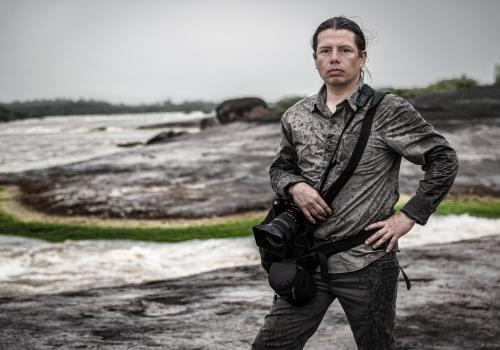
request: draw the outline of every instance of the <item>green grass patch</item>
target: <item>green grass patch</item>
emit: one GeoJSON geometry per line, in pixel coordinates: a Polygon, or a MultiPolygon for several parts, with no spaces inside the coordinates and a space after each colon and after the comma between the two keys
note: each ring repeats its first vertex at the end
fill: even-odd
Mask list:
{"type": "MultiPolygon", "coordinates": [[[[484,198],[461,198],[457,199],[446,199],[439,205],[436,211],[433,215],[451,215],[468,214],[474,216],[488,218],[500,218],[500,199],[484,198]]],[[[401,209],[405,203],[400,201],[396,206],[396,210],[401,209]]]]}
{"type": "MultiPolygon", "coordinates": [[[[60,242],[68,239],[75,240],[102,239],[125,239],[164,242],[177,242],[195,239],[238,237],[250,235],[252,225],[262,222],[262,217],[258,216],[241,219],[229,219],[223,223],[203,224],[194,224],[190,226],[168,227],[123,227],[96,225],[46,222],[38,222],[34,221],[24,222],[0,210],[0,234],[22,236],[42,239],[53,242],[60,242]]],[[[0,201],[6,200],[2,194],[5,190],[0,185],[0,201]]]]}
{"type": "Polygon", "coordinates": [[[140,141],[136,141],[138,142],[133,142],[123,143],[117,144],[118,147],[127,148],[135,147],[136,146],[140,145],[144,145],[144,142],[140,141]]]}
{"type": "MultiPolygon", "coordinates": [[[[251,226],[258,223],[264,218],[258,215],[249,218],[233,219],[224,222],[203,224],[194,224],[190,226],[166,227],[123,227],[81,224],[45,222],[24,222],[0,210],[0,234],[9,235],[15,235],[42,239],[53,242],[58,242],[66,240],[111,239],[125,239],[162,242],[177,242],[195,239],[223,238],[249,236],[252,232],[251,226]]],[[[481,217],[494,218],[500,218],[500,199],[449,199],[442,203],[435,214],[439,215],[460,214],[468,214],[481,217]]],[[[396,209],[400,209],[405,203],[400,202],[396,205],[396,209]]],[[[3,190],[0,185],[0,200],[5,200],[1,194],[3,190]]]]}
{"type": "Polygon", "coordinates": [[[261,221],[261,218],[254,218],[231,221],[215,224],[196,225],[184,227],[122,227],[118,227],[93,225],[41,222],[23,222],[14,218],[6,213],[0,212],[0,234],[22,236],[42,239],[53,242],[60,242],[68,239],[75,240],[102,239],[126,239],[147,241],[168,242],[175,242],[196,239],[222,238],[247,236],[251,234],[251,226],[261,221]]]}

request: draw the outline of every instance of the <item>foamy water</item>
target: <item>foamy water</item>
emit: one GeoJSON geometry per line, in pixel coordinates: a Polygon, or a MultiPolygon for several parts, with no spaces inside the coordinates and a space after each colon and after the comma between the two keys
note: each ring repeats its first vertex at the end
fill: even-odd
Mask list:
{"type": "Polygon", "coordinates": [[[164,113],[147,113],[104,115],[56,116],[40,118],[33,118],[0,123],[0,172],[15,172],[41,168],[80,161],[95,157],[103,156],[128,150],[118,145],[136,142],[145,142],[160,132],[168,130],[176,131],[199,132],[198,128],[188,127],[170,127],[147,129],[142,129],[138,127],[165,123],[194,121],[202,119],[210,115],[200,112],[185,113],[175,112],[168,112],[164,113]]]}
{"type": "MultiPolygon", "coordinates": [[[[79,290],[95,287],[114,286],[131,283],[137,283],[185,276],[220,268],[254,264],[259,264],[259,257],[252,238],[198,240],[179,243],[155,243],[123,240],[117,241],[102,240],[80,241],[68,241],[61,243],[49,243],[44,241],[11,236],[0,236],[0,296],[24,295],[79,290]]],[[[416,225],[412,231],[400,240],[400,247],[404,252],[404,248],[428,244],[443,243],[475,238],[489,235],[500,234],[500,219],[475,218],[467,215],[432,217],[426,226],[416,225]]]]}

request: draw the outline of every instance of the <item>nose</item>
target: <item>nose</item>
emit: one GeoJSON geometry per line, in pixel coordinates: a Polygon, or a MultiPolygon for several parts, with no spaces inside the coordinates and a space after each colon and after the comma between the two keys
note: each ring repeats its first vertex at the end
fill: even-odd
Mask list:
{"type": "Polygon", "coordinates": [[[330,62],[333,63],[338,63],[340,60],[340,56],[339,51],[335,48],[331,51],[330,62]]]}

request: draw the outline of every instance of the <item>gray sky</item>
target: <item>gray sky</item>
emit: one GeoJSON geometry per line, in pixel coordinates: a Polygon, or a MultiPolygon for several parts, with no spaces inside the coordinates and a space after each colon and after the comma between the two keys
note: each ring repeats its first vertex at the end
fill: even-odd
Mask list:
{"type": "Polygon", "coordinates": [[[213,0],[209,1],[97,0],[0,0],[0,102],[9,102],[15,99],[50,98],[58,97],[103,99],[113,102],[135,103],[160,101],[170,98],[177,103],[185,99],[202,99],[218,101],[231,97],[255,95],[272,101],[289,94],[314,94],[322,84],[313,65],[310,37],[319,23],[336,15],[346,15],[356,20],[368,34],[368,67],[372,74],[372,86],[422,86],[443,78],[454,77],[464,73],[484,83],[493,83],[494,63],[500,63],[500,1],[462,1],[456,0],[384,1],[261,1],[213,0]]]}

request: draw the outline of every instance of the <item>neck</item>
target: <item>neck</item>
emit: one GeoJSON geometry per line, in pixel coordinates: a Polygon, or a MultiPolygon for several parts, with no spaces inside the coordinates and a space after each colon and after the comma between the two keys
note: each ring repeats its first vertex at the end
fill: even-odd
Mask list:
{"type": "Polygon", "coordinates": [[[347,85],[340,85],[342,86],[337,85],[333,86],[326,83],[326,99],[327,105],[331,108],[330,106],[335,106],[344,100],[352,94],[355,90],[357,86],[359,79],[354,80],[347,85]]]}

